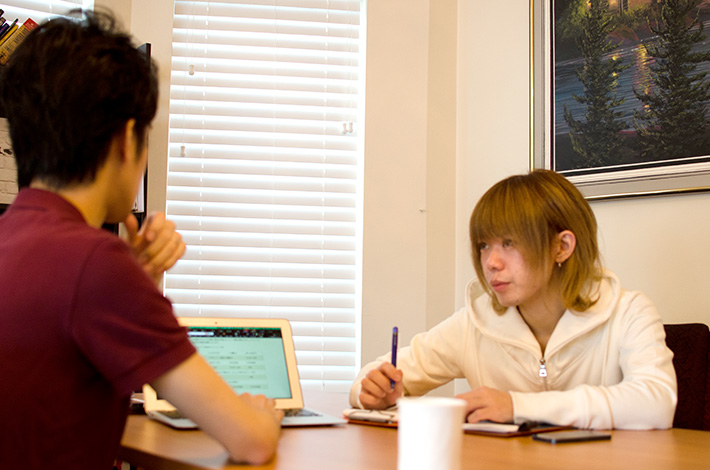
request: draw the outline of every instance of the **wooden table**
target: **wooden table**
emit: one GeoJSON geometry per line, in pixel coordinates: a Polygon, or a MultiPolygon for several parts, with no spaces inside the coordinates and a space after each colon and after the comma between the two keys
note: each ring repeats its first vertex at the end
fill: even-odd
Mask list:
{"type": "MultiPolygon", "coordinates": [[[[284,470],[322,469],[353,470],[395,470],[397,466],[397,430],[352,424],[333,427],[283,429],[276,458],[266,466],[254,467],[236,465],[230,462],[223,448],[201,431],[176,431],[141,416],[130,416],[124,434],[119,458],[147,470],[228,469],[242,468],[284,470]]],[[[710,469],[710,432],[674,429],[665,431],[613,431],[611,441],[560,444],[554,445],[533,441],[530,437],[506,438],[463,435],[463,469],[489,469],[522,468],[534,470],[574,469],[675,470],[710,469]]],[[[337,401],[331,396],[329,405],[310,405],[330,413],[336,413],[347,406],[342,395],[335,395],[337,401]]]]}

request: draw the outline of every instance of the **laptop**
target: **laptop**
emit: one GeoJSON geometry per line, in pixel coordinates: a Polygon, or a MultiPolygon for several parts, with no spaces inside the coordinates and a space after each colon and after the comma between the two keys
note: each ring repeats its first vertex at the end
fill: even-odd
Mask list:
{"type": "MultiPolygon", "coordinates": [[[[225,381],[238,393],[260,394],[275,399],[277,409],[284,410],[285,416],[282,422],[282,427],[305,426],[320,426],[344,424],[346,420],[305,408],[299,376],[290,322],[285,319],[266,319],[179,317],[179,323],[187,328],[189,337],[198,351],[225,381]]],[[[183,416],[167,400],[159,398],[152,387],[146,384],[143,388],[145,413],[151,418],[178,429],[195,429],[198,425],[183,416]]]]}

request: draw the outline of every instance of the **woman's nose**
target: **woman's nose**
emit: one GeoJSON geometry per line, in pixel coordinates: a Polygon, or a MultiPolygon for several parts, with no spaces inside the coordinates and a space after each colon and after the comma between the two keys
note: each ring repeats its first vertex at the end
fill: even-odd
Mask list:
{"type": "Polygon", "coordinates": [[[487,254],[485,262],[485,266],[490,270],[499,270],[502,266],[502,259],[500,256],[500,254],[496,248],[491,248],[487,254]]]}

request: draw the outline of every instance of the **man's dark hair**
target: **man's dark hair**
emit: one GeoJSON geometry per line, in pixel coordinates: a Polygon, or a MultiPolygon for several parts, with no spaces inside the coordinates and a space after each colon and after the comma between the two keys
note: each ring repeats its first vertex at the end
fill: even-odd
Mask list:
{"type": "Polygon", "coordinates": [[[136,119],[135,128],[140,152],[157,107],[157,77],[155,65],[136,49],[129,35],[119,30],[115,19],[109,12],[86,12],[75,9],[65,18],[52,19],[35,28],[17,48],[0,74],[0,103],[9,122],[10,135],[17,164],[18,185],[21,189],[37,178],[56,188],[94,180],[97,171],[106,160],[111,139],[122,131],[129,119],[136,119]]]}

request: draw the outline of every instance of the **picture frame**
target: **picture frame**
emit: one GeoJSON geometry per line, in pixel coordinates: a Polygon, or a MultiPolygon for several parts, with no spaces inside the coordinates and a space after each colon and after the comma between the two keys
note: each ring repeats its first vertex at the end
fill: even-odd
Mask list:
{"type": "MultiPolygon", "coordinates": [[[[630,57],[628,69],[617,75],[620,92],[626,103],[625,110],[618,109],[620,120],[626,120],[626,129],[620,133],[625,146],[617,153],[609,152],[609,160],[592,165],[584,163],[571,144],[570,124],[565,113],[565,105],[575,121],[584,121],[584,115],[573,95],[584,95],[586,90],[575,71],[584,66],[584,58],[577,47],[577,57],[569,45],[559,38],[555,46],[555,23],[560,28],[560,18],[555,17],[564,5],[555,5],[555,0],[530,0],[530,41],[531,83],[530,168],[547,168],[563,174],[578,187],[588,200],[698,192],[710,190],[710,145],[699,146],[696,155],[681,156],[656,151],[657,157],[641,153],[642,138],[638,136],[646,129],[654,130],[659,127],[635,127],[634,120],[641,121],[647,108],[634,93],[640,88],[638,64],[649,63],[645,44],[651,44],[648,28],[638,33],[624,29],[619,52],[606,53],[605,60],[619,60],[613,54],[618,54],[622,63],[630,57]],[[629,87],[628,73],[633,77],[629,87]],[[634,45],[634,33],[639,40],[634,45]],[[569,85],[576,80],[577,85],[569,85]]],[[[637,5],[643,1],[611,0],[607,6],[619,7],[637,5]]],[[[710,49],[710,27],[704,32],[710,49]]],[[[710,70],[710,60],[702,63],[703,70],[710,70]]],[[[707,12],[710,16],[710,2],[703,1],[708,7],[707,12]]],[[[649,81],[649,68],[643,69],[649,81]]],[[[575,0],[565,0],[564,7],[575,0]]],[[[610,38],[618,40],[619,34],[610,38]]],[[[710,72],[704,80],[710,80],[710,72]]],[[[705,115],[710,117],[710,108],[705,115]]]]}

